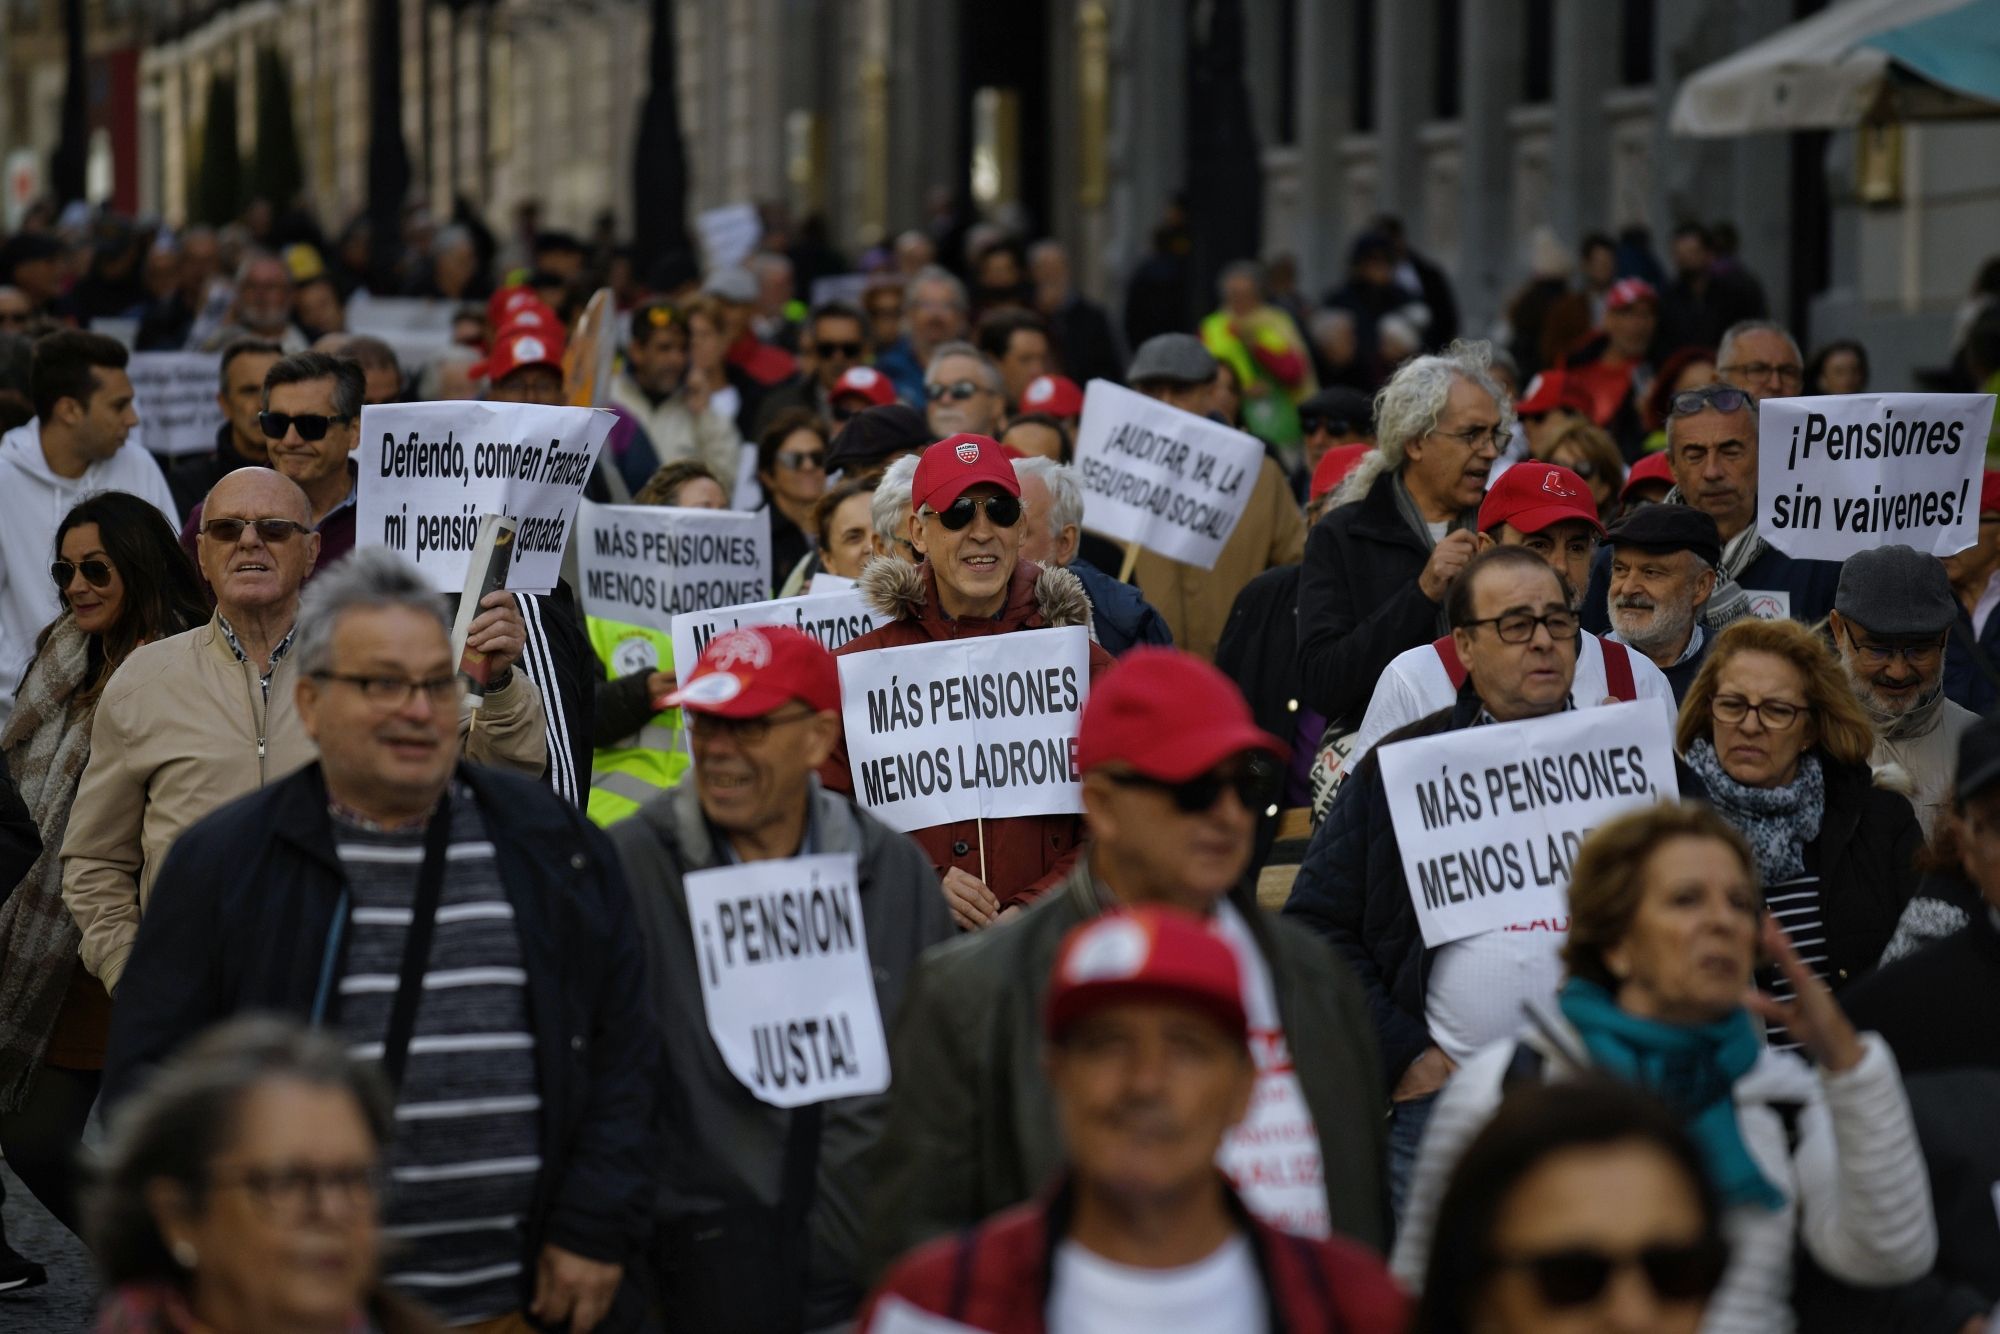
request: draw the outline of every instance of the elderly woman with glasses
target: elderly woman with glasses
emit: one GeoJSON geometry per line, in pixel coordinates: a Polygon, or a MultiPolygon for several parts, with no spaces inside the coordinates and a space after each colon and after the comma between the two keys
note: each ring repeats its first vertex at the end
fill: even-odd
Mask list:
{"type": "Polygon", "coordinates": [[[335,1040],[279,1019],[237,1020],[197,1038],[114,1117],[90,1206],[90,1240],[108,1287],[97,1334],[258,1334],[276,1329],[301,1334],[414,1334],[443,1328],[409,1303],[375,1288],[381,1238],[378,1215],[381,1149],[392,1128],[389,1094],[374,1069],[353,1063],[335,1040]]]}
{"type": "MultiPolygon", "coordinates": [[[[1438,1299],[1464,1294],[1467,1266],[1486,1265],[1485,1299],[1529,1318],[1474,1322],[1475,1328],[1505,1330],[1691,1329],[1690,1302],[1715,1290],[1701,1328],[1707,1334],[1785,1334],[1796,1326],[1789,1301],[1795,1252],[1801,1247],[1821,1269],[1848,1284],[1883,1288],[1928,1273],[1938,1245],[1926,1170],[1895,1058],[1878,1034],[1859,1034],[1764,907],[1753,845],[1712,808],[1664,803],[1623,814],[1592,831],[1573,864],[1564,981],[1553,1003],[1529,1002],[1527,1027],[1466,1061],[1441,1096],[1425,1137],[1393,1266],[1405,1283],[1450,1279],[1438,1299]],[[1700,1232],[1676,1188],[1635,1161],[1611,1176],[1605,1149],[1591,1155],[1600,1170],[1521,1199],[1532,1177],[1507,1192],[1494,1230],[1468,1237],[1462,1216],[1469,1177],[1491,1171],[1492,1139],[1510,1113],[1496,1110],[1510,1091],[1607,1076],[1657,1096],[1693,1143],[1707,1181],[1719,1197],[1730,1257],[1717,1285],[1700,1283],[1700,1232]],[[1641,1277],[1657,1308],[1647,1321],[1613,1321],[1641,1277]],[[1775,1051],[1760,1038],[1757,1019],[1789,1028],[1803,1052],[1775,1051]],[[1756,993],[1750,983],[1760,952],[1775,961],[1785,987],[1756,993]]],[[[1455,1329],[1431,1318],[1420,1329],[1455,1329]]]]}
{"type": "Polygon", "coordinates": [[[1797,622],[1749,619],[1722,632],[1683,701],[1676,742],[1687,763],[1706,782],[1714,808],[1749,840],[1768,908],[1814,974],[1837,992],[1875,967],[1914,888],[1922,836],[1914,808],[1904,795],[1875,785],[1868,761],[1874,732],[1825,641],[1797,622]]]}

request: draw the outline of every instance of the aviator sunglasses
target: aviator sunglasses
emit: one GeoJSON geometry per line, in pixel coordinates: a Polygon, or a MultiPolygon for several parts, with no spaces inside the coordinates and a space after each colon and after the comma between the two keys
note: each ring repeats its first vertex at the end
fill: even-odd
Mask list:
{"type": "Polygon", "coordinates": [[[936,512],[939,521],[947,531],[959,531],[971,526],[978,508],[983,507],[989,520],[998,528],[1012,528],[1020,521],[1022,514],[1021,502],[1017,497],[1002,494],[981,499],[961,496],[945,509],[936,512]]]}

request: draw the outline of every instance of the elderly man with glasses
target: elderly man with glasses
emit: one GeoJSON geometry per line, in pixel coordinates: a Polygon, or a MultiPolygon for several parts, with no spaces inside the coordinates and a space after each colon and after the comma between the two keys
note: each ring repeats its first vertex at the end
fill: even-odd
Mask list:
{"type": "Polygon", "coordinates": [[[927,421],[935,439],[957,434],[997,437],[1005,415],[1005,381],[1001,370],[988,355],[968,342],[953,341],[938,348],[927,365],[924,389],[927,421]]]}
{"type": "MultiPolygon", "coordinates": [[[[92,757],[82,775],[63,849],[63,898],[81,930],[83,962],[114,996],[164,858],[180,834],[225,803],[283,778],[314,759],[318,751],[293,702],[297,668],[290,656],[303,584],[322,542],[310,526],[311,504],[297,483],[273,470],[251,467],[227,474],[207,495],[199,544],[200,568],[216,598],[216,615],[204,626],[135,649],[98,704],[92,728],[92,757]]],[[[457,710],[468,759],[540,776],[549,759],[541,697],[524,672],[515,670],[526,634],[511,594],[494,592],[473,622],[467,646],[492,655],[493,671],[473,729],[470,714],[457,710]]]]}
{"type": "MultiPolygon", "coordinates": [[[[1773,547],[1758,533],[1758,396],[1743,388],[1721,381],[1672,395],[1666,424],[1667,454],[1675,484],[1664,503],[1690,505],[1711,515],[1722,545],[1715,586],[1701,618],[1707,630],[1716,631],[1745,616],[1788,617],[1812,625],[1831,611],[1841,568],[1839,562],[1793,559],[1773,547]]],[[[1601,634],[1610,630],[1608,603],[1610,551],[1600,551],[1582,607],[1586,628],[1601,634]]]]}
{"type": "Polygon", "coordinates": [[[1717,376],[1722,382],[1738,387],[1757,399],[1797,396],[1804,392],[1804,364],[1797,341],[1780,325],[1769,320],[1751,319],[1732,324],[1723,334],[1717,350],[1717,376]]]}

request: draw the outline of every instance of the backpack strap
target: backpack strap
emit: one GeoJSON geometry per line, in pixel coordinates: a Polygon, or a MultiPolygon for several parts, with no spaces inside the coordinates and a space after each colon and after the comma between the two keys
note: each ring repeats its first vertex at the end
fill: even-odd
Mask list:
{"type": "Polygon", "coordinates": [[[1434,641],[1432,646],[1438,654],[1452,687],[1455,692],[1462,688],[1468,675],[1468,671],[1457,652],[1453,635],[1448,634],[1434,641]]]}
{"type": "Polygon", "coordinates": [[[1630,702],[1637,698],[1634,674],[1627,647],[1607,639],[1600,638],[1608,689],[1611,696],[1619,701],[1630,702]]]}

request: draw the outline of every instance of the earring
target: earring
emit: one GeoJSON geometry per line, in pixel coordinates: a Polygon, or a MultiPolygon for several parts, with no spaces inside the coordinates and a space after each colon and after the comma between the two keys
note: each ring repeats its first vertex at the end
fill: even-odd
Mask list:
{"type": "Polygon", "coordinates": [[[196,1249],[192,1243],[183,1239],[171,1242],[169,1249],[175,1261],[183,1268],[192,1271],[196,1266],[198,1258],[196,1249]]]}

